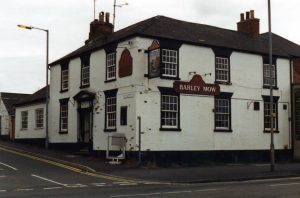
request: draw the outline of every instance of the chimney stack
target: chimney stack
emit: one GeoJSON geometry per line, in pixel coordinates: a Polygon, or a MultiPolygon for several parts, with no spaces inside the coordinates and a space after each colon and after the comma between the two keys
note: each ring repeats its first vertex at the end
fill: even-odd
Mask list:
{"type": "Polygon", "coordinates": [[[105,38],[111,34],[113,33],[113,25],[109,22],[109,18],[110,14],[108,13],[100,12],[99,15],[99,19],[100,20],[96,19],[90,23],[90,31],[88,40],[85,41],[85,44],[87,44],[91,42],[96,39],[101,38],[105,38]]]}
{"type": "Polygon", "coordinates": [[[244,19],[244,13],[241,13],[240,18],[240,22],[237,23],[237,28],[238,32],[246,33],[253,37],[255,37],[259,35],[260,33],[260,25],[259,23],[260,19],[256,18],[255,18],[254,14],[254,10],[251,10],[246,12],[246,19],[244,19]]]}

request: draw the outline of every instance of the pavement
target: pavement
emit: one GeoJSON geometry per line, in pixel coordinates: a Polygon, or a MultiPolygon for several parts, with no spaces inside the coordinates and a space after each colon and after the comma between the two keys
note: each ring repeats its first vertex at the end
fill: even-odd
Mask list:
{"type": "Polygon", "coordinates": [[[240,181],[281,178],[294,177],[300,177],[300,163],[291,163],[293,162],[285,163],[275,164],[275,171],[271,173],[269,164],[237,164],[205,165],[194,167],[183,167],[181,166],[164,168],[154,167],[146,168],[148,167],[138,167],[136,163],[129,161],[121,165],[110,165],[107,159],[102,157],[58,150],[46,149],[32,145],[19,143],[5,140],[0,140],[0,148],[4,148],[9,150],[13,150],[24,153],[31,156],[35,156],[44,159],[49,160],[77,168],[85,172],[107,174],[125,178],[133,178],[139,180],[155,181],[160,182],[183,183],[198,183],[217,182],[240,181]]]}

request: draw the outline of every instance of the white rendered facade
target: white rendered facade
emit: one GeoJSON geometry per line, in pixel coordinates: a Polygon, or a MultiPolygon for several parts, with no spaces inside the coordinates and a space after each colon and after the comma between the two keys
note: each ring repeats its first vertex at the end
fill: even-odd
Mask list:
{"type": "MultiPolygon", "coordinates": [[[[137,117],[140,116],[142,120],[142,133],[141,146],[142,150],[161,151],[208,151],[231,150],[268,150],[270,143],[270,134],[264,131],[264,101],[262,96],[269,96],[269,89],[263,87],[263,56],[256,53],[246,53],[233,50],[230,56],[230,84],[220,84],[221,92],[231,93],[231,127],[231,131],[222,132],[222,131],[215,132],[215,120],[214,116],[215,102],[215,96],[180,94],[179,117],[180,130],[161,130],[161,93],[157,87],[173,88],[174,80],[157,78],[147,78],[148,70],[148,53],[143,52],[152,44],[153,39],[135,37],[118,43],[116,50],[116,80],[106,82],[106,53],[104,49],[93,51],[90,56],[90,83],[88,87],[81,88],[81,61],[79,57],[71,59],[68,65],[69,75],[68,91],[61,92],[61,68],[59,64],[51,67],[51,78],[49,112],[49,143],[77,143],[79,138],[79,129],[80,117],[78,113],[78,103],[73,97],[84,90],[95,94],[92,107],[92,116],[90,116],[91,133],[90,138],[94,150],[107,150],[107,136],[116,133],[125,133],[127,141],[126,146],[126,151],[138,151],[138,126],[137,117]],[[116,130],[112,132],[105,130],[105,91],[117,89],[116,98],[116,130]],[[118,77],[120,55],[125,48],[129,49],[133,63],[132,75],[122,78],[118,77]],[[68,128],[67,133],[60,133],[61,122],[60,117],[60,99],[67,99],[68,111],[68,128]],[[127,125],[120,125],[120,107],[127,107],[127,125]],[[259,110],[253,110],[254,101],[259,103],[259,110]]],[[[180,81],[190,81],[194,74],[200,74],[206,83],[215,84],[215,60],[216,56],[212,48],[182,43],[178,50],[178,70],[180,81]]],[[[278,132],[274,136],[276,149],[291,149],[290,110],[290,62],[288,58],[276,58],[277,78],[277,87],[274,91],[274,96],[278,96],[278,132]]]]}

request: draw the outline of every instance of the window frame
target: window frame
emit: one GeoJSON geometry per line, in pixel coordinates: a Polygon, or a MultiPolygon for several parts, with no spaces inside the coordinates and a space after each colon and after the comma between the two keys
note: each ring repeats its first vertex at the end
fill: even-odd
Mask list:
{"type": "Polygon", "coordinates": [[[68,127],[69,127],[68,123],[69,113],[69,109],[68,104],[69,98],[59,99],[60,105],[60,112],[59,110],[60,114],[59,119],[60,119],[59,124],[59,133],[62,134],[67,134],[68,132],[68,127]],[[63,109],[66,113],[66,116],[63,116],[63,109]],[[66,126],[66,128],[62,126],[65,124],[66,126]]]}
{"type": "Polygon", "coordinates": [[[28,130],[28,110],[24,110],[26,111],[21,111],[21,130],[28,130]]]}
{"type": "Polygon", "coordinates": [[[117,52],[115,51],[111,51],[113,52],[106,53],[106,81],[104,82],[109,82],[114,81],[116,80],[117,72],[117,52]],[[109,70],[110,68],[114,68],[113,72],[111,72],[115,74],[113,75],[115,76],[109,77],[109,72],[110,74],[109,70]],[[114,64],[109,64],[111,61],[112,63],[114,59],[114,64]],[[111,56],[115,57],[111,60],[111,56]]]}
{"type": "Polygon", "coordinates": [[[273,70],[274,73],[271,73],[275,76],[272,77],[272,81],[274,81],[274,85],[269,84],[271,83],[266,83],[266,81],[270,81],[271,77],[269,74],[270,74],[270,68],[268,70],[268,72],[265,72],[265,67],[269,67],[270,67],[270,64],[266,63],[264,63],[263,66],[263,88],[271,89],[270,88],[272,85],[273,87],[273,89],[278,89],[277,86],[277,68],[276,64],[272,64],[273,70]],[[267,75],[267,76],[265,75],[266,73],[267,75]]]}
{"type": "Polygon", "coordinates": [[[39,109],[35,109],[35,128],[38,129],[43,129],[44,127],[44,108],[37,108],[39,109]]]}
{"type": "MultiPolygon", "coordinates": [[[[173,88],[159,87],[158,88],[160,92],[160,131],[181,131],[180,124],[180,94],[176,93],[174,89],[173,88]],[[163,122],[164,116],[163,118],[164,112],[168,111],[163,109],[164,104],[163,103],[163,98],[167,96],[176,97],[177,99],[177,103],[176,120],[176,126],[164,125],[163,122]]],[[[172,111],[173,113],[175,112],[173,111],[172,111]]]]}
{"type": "Polygon", "coordinates": [[[231,82],[230,73],[230,59],[229,57],[215,56],[215,81],[216,83],[225,84],[229,84],[231,82]],[[227,65],[221,65],[223,66],[227,66],[227,71],[226,69],[222,69],[217,67],[218,65],[222,64],[222,60],[220,64],[219,59],[223,60],[227,60],[227,65]],[[220,79],[217,77],[223,74],[219,74],[217,73],[223,71],[227,72],[227,76],[226,74],[227,79],[226,80],[220,79]]]}
{"type": "Polygon", "coordinates": [[[62,66],[61,71],[61,92],[65,92],[68,91],[69,87],[69,69],[68,67],[64,67],[64,69],[62,66]],[[66,78],[68,79],[63,79],[66,78]],[[66,86],[64,85],[67,84],[66,86]]]}
{"type": "MultiPolygon", "coordinates": [[[[264,106],[263,111],[264,111],[263,124],[263,132],[265,133],[269,133],[271,132],[271,128],[266,128],[266,116],[270,117],[270,115],[267,115],[271,113],[266,114],[266,104],[270,104],[270,96],[262,96],[263,98],[263,108],[264,106]]],[[[275,112],[276,116],[274,120],[275,122],[275,126],[276,126],[274,130],[274,133],[279,133],[279,129],[278,114],[278,105],[279,97],[277,96],[273,96],[273,113],[274,111],[274,105],[275,107],[275,112]]],[[[270,119],[269,117],[269,121],[270,123],[270,119]]],[[[270,110],[271,109],[267,110],[270,111],[270,110]]]]}
{"type": "Polygon", "coordinates": [[[81,67],[81,84],[80,88],[82,88],[89,87],[90,85],[90,67],[91,66],[82,64],[81,67]],[[86,83],[83,81],[87,80],[87,82],[86,83]],[[87,69],[87,74],[85,73],[86,71],[87,69]],[[86,75],[87,75],[87,77],[83,77],[86,75]]]}
{"type": "Polygon", "coordinates": [[[104,127],[105,125],[104,132],[115,132],[117,129],[117,93],[118,89],[114,89],[112,90],[108,90],[104,91],[105,97],[105,122],[104,127]],[[110,112],[108,112],[108,100],[110,99],[114,99],[115,103],[113,106],[114,106],[114,111],[110,112]],[[109,115],[113,115],[115,119],[114,124],[116,125],[112,126],[114,127],[108,126],[109,119],[109,115]]]}
{"type": "Polygon", "coordinates": [[[161,48],[160,53],[161,60],[160,61],[161,66],[160,67],[161,77],[164,78],[178,78],[179,74],[179,50],[166,48],[161,48]],[[175,69],[170,69],[176,72],[175,75],[165,73],[164,71],[171,68],[166,68],[166,65],[175,65],[175,69]],[[171,53],[175,53],[175,56],[171,56],[171,53]],[[166,52],[168,53],[164,55],[164,52],[166,52]],[[176,60],[172,62],[172,59],[176,60]]]}
{"type": "MultiPolygon", "coordinates": [[[[233,93],[223,92],[221,92],[220,95],[216,96],[215,95],[214,102],[214,132],[232,132],[232,107],[231,100],[233,93]],[[217,119],[218,115],[217,108],[218,110],[217,103],[218,100],[223,100],[228,101],[228,127],[223,127],[217,126],[217,119]]],[[[224,114],[224,113],[225,112],[221,113],[224,114]]]]}

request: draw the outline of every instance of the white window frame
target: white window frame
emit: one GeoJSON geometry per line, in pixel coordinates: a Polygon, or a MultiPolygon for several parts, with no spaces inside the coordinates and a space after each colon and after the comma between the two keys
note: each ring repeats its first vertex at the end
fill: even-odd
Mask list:
{"type": "Polygon", "coordinates": [[[21,129],[23,130],[27,130],[28,128],[28,111],[21,111],[21,129]]]}
{"type": "Polygon", "coordinates": [[[179,128],[179,96],[175,95],[163,94],[161,96],[161,127],[164,128],[172,128],[176,129],[179,128]]]}
{"type": "Polygon", "coordinates": [[[82,86],[89,85],[90,83],[90,66],[85,66],[83,65],[81,69],[81,84],[82,86]]]}
{"type": "Polygon", "coordinates": [[[69,86],[69,69],[63,69],[61,72],[61,89],[64,90],[68,90],[69,86]]]}
{"type": "Polygon", "coordinates": [[[216,98],[215,101],[215,129],[218,130],[230,130],[231,115],[231,109],[230,111],[231,105],[230,99],[224,98],[216,98]],[[223,124],[220,124],[221,123],[223,124]]]}
{"type": "MultiPolygon", "coordinates": [[[[264,101],[264,129],[265,131],[269,131],[272,129],[269,127],[270,128],[266,128],[267,123],[270,126],[271,126],[271,121],[270,117],[271,119],[270,110],[270,102],[264,101]]],[[[273,102],[273,114],[274,112],[276,116],[274,117],[273,118],[273,128],[274,130],[278,130],[277,122],[277,118],[276,118],[277,116],[277,102],[273,102]]]]}
{"type": "Polygon", "coordinates": [[[107,54],[106,59],[106,80],[112,80],[116,79],[116,52],[112,52],[112,53],[107,54]]]}
{"type": "Polygon", "coordinates": [[[63,103],[65,104],[61,104],[60,109],[60,130],[61,132],[65,132],[68,131],[68,103],[63,103]]]}
{"type": "Polygon", "coordinates": [[[215,59],[216,63],[215,64],[216,76],[215,78],[217,82],[229,82],[230,80],[229,75],[230,73],[229,58],[221,57],[216,57],[215,59]]]}
{"type": "Polygon", "coordinates": [[[116,96],[106,97],[106,129],[110,130],[114,130],[116,129],[117,119],[117,98],[116,96]]]}
{"type": "Polygon", "coordinates": [[[162,65],[161,69],[162,73],[161,75],[167,77],[177,77],[178,75],[178,52],[177,50],[163,49],[162,50],[162,65]]]}
{"type": "Polygon", "coordinates": [[[44,127],[44,110],[43,108],[39,108],[35,110],[35,127],[38,129],[40,129],[44,127]]]}
{"type": "MultiPolygon", "coordinates": [[[[268,64],[263,64],[263,85],[266,86],[271,86],[270,79],[270,65],[268,64]]],[[[277,82],[276,75],[276,67],[273,63],[272,68],[272,86],[275,87],[276,85],[276,80],[277,82]]]]}

